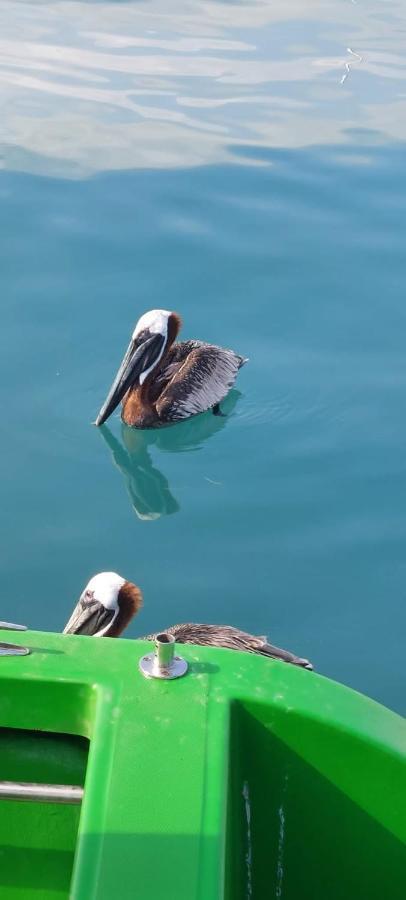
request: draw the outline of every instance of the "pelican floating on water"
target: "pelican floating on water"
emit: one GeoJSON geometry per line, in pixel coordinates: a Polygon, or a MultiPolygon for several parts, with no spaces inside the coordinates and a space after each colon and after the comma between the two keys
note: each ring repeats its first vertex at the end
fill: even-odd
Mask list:
{"type": "Polygon", "coordinates": [[[233,351],[196,340],[175,342],[182,324],[179,314],[170,311],[157,309],[145,313],[137,323],[127,350],[105,401],[95,421],[96,426],[102,425],[122,400],[122,419],[128,425],[138,428],[154,428],[180,421],[211,409],[216,414],[221,414],[219,405],[234,383],[239,369],[247,360],[233,351]]]}
{"type": "MultiPolygon", "coordinates": [[[[142,606],[142,593],[137,586],[113,572],[104,572],[96,575],[90,580],[82,594],[65,628],[63,633],[91,635],[95,637],[119,637],[142,606]]],[[[309,669],[314,668],[309,661],[268,643],[266,637],[254,636],[231,626],[186,623],[168,627],[165,631],[173,635],[177,643],[218,647],[247,652],[274,658],[309,669]]],[[[144,640],[155,640],[158,633],[143,636],[144,640]]]]}

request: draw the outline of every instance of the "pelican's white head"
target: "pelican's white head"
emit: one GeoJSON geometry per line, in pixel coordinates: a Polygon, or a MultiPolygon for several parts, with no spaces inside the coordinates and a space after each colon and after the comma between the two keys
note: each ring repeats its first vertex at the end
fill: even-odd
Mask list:
{"type": "Polygon", "coordinates": [[[114,572],[102,572],[92,577],[88,583],[82,595],[83,598],[92,599],[97,601],[106,609],[116,611],[118,608],[118,598],[119,592],[126,580],[114,572]]]}
{"type": "Polygon", "coordinates": [[[86,634],[98,637],[109,636],[118,636],[123,631],[142,605],[142,597],[141,592],[135,584],[127,581],[115,572],[102,572],[91,578],[81,595],[77,604],[67,624],[64,629],[64,633],[86,634]]]}
{"type": "Polygon", "coordinates": [[[143,314],[136,324],[132,337],[133,341],[137,341],[141,335],[146,335],[147,339],[154,335],[159,335],[163,339],[158,353],[153,360],[150,366],[142,371],[139,377],[139,384],[143,384],[148,375],[161,359],[167,343],[168,333],[168,323],[171,315],[171,311],[156,309],[143,314]]]}
{"type": "Polygon", "coordinates": [[[166,339],[168,331],[168,323],[169,319],[172,314],[170,311],[159,309],[154,309],[143,314],[138,321],[133,332],[133,340],[135,340],[142,332],[147,331],[151,334],[159,334],[166,339]]]}

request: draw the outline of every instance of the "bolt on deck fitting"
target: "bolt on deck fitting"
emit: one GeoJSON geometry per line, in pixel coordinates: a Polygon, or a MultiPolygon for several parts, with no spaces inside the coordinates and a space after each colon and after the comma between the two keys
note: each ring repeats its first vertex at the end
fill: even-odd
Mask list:
{"type": "Polygon", "coordinates": [[[182,658],[175,654],[175,638],[171,634],[163,632],[157,635],[155,641],[155,652],[142,657],[139,663],[140,670],[145,677],[171,680],[178,678],[184,675],[188,668],[187,662],[182,658]]]}

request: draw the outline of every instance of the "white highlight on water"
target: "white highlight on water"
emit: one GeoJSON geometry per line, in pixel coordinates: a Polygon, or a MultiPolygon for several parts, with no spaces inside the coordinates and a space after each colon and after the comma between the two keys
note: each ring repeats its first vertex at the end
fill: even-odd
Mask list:
{"type": "MultiPolygon", "coordinates": [[[[346,80],[351,70],[351,67],[349,62],[345,62],[345,72],[341,79],[340,83],[343,84],[346,80]]],[[[348,53],[349,53],[357,59],[357,61],[361,62],[363,61],[363,57],[359,54],[352,50],[351,48],[347,47],[346,49],[348,53]]]]}
{"type": "Polygon", "coordinates": [[[284,779],[284,783],[282,793],[282,802],[278,809],[279,829],[277,856],[276,885],[275,898],[282,898],[282,893],[284,873],[284,853],[285,831],[285,812],[283,802],[283,798],[286,793],[288,782],[288,774],[286,771],[284,779]]]}
{"type": "Polygon", "coordinates": [[[279,824],[279,829],[278,848],[277,855],[276,892],[275,896],[279,899],[282,895],[282,887],[284,874],[283,863],[283,855],[285,831],[285,816],[283,806],[281,805],[278,810],[279,824]]]}
{"type": "Polygon", "coordinates": [[[354,56],[361,62],[363,61],[363,57],[359,54],[354,51],[350,48],[347,48],[347,52],[348,52],[354,56]]]}
{"type": "Polygon", "coordinates": [[[249,787],[248,782],[244,781],[242,793],[244,800],[247,829],[247,851],[245,856],[247,877],[246,890],[246,896],[247,900],[252,899],[252,849],[251,826],[251,811],[249,787]]]}

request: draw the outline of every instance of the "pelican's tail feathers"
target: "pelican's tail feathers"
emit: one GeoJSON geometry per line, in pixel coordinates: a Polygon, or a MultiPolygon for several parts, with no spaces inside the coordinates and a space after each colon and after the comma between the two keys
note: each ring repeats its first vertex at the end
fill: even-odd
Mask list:
{"type": "Polygon", "coordinates": [[[262,652],[271,657],[282,660],[282,661],[311,670],[313,670],[313,666],[311,662],[305,658],[301,658],[286,650],[277,647],[271,644],[267,643],[262,647],[262,652]]]}

